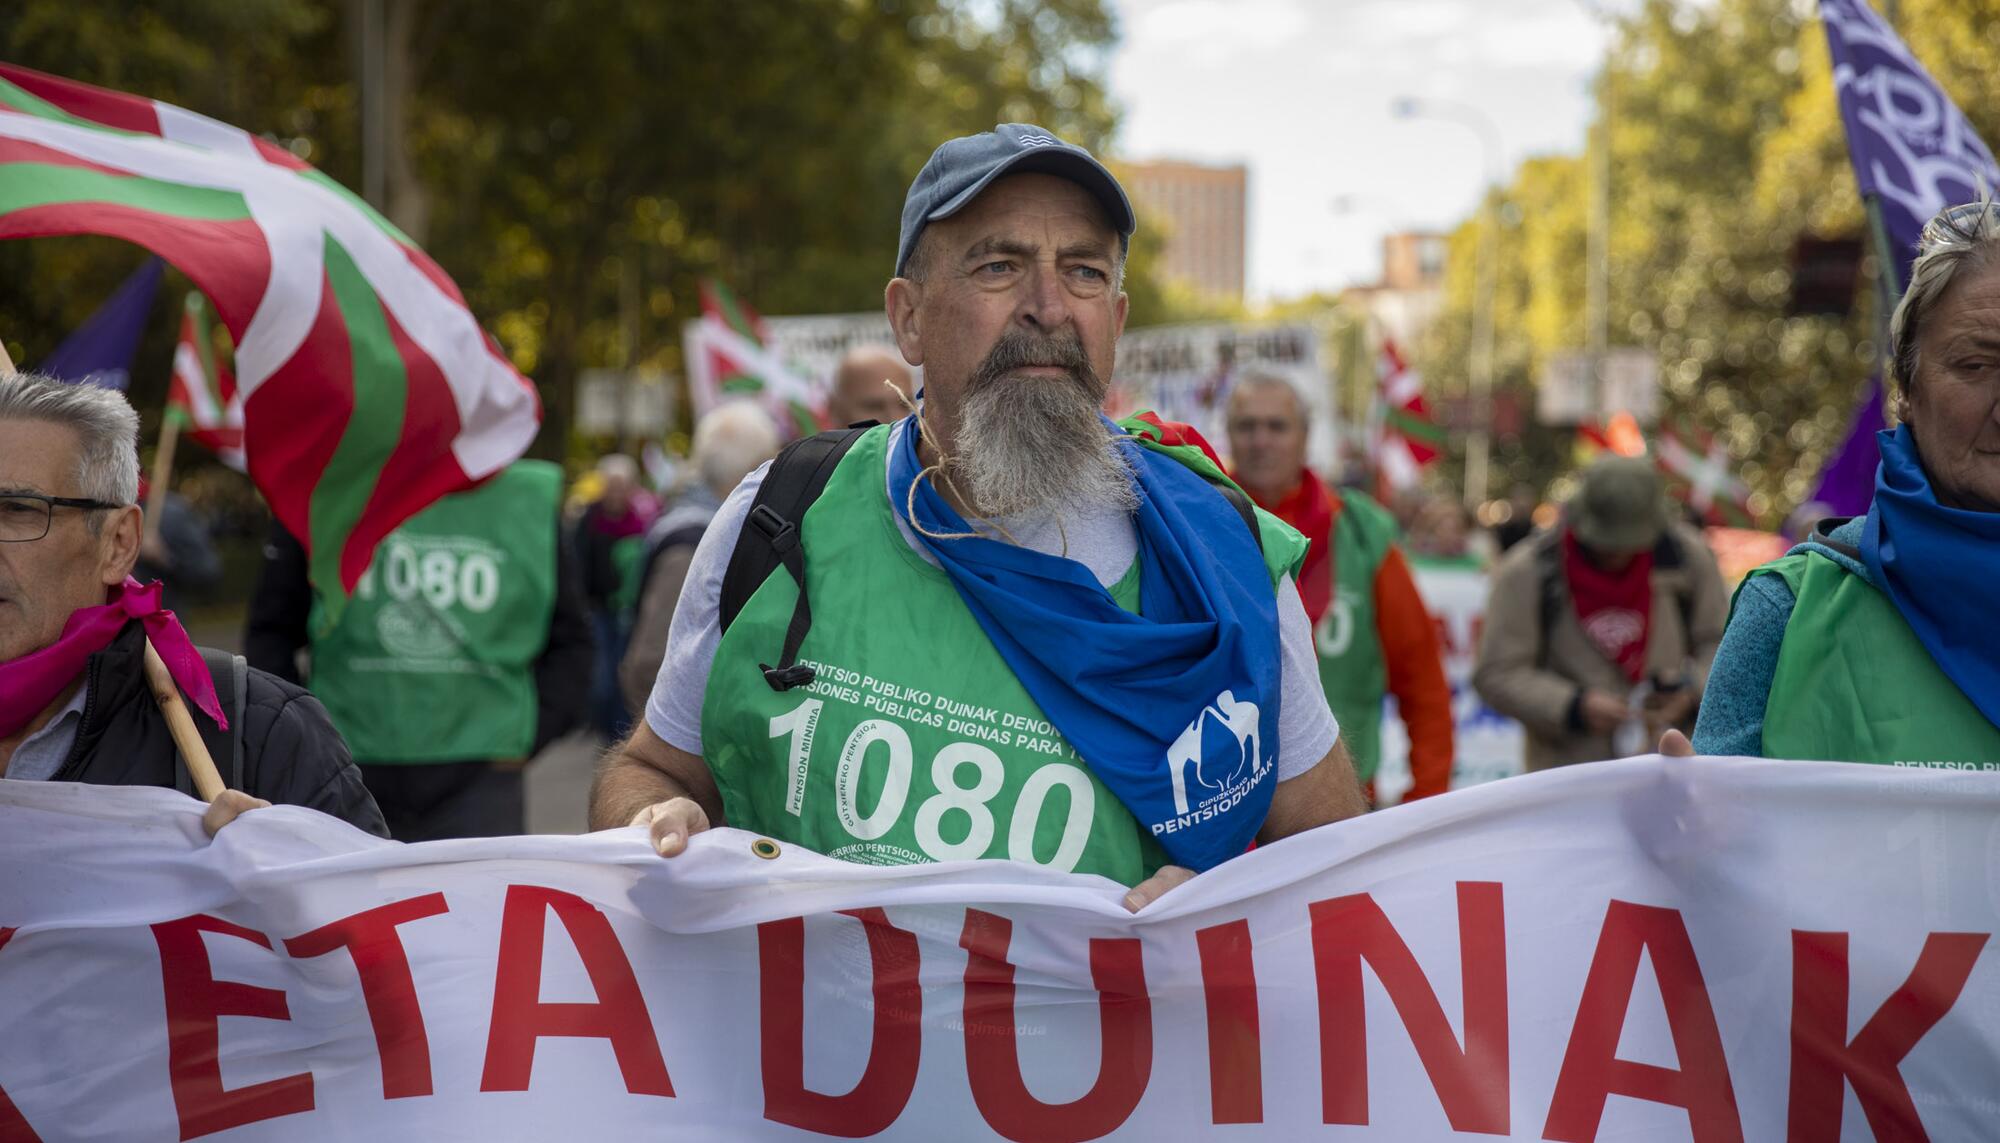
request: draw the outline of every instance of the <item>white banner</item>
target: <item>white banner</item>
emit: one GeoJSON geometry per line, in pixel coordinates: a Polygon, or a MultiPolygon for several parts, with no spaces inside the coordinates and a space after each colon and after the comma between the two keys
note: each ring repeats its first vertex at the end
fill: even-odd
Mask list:
{"type": "Polygon", "coordinates": [[[1310,324],[1279,325],[1200,323],[1139,328],[1126,331],[1118,343],[1114,384],[1106,406],[1113,416],[1152,409],[1164,418],[1193,426],[1225,457],[1229,447],[1225,421],[1229,394],[1237,378],[1249,372],[1279,375],[1291,381],[1305,399],[1312,422],[1308,443],[1309,461],[1329,480],[1337,476],[1337,441],[1331,382],[1319,365],[1319,334],[1310,324]]]}
{"type": "Polygon", "coordinates": [[[683,351],[693,409],[697,418],[726,398],[712,366],[711,349],[720,351],[766,381],[766,396],[781,425],[789,425],[790,417],[782,402],[797,399],[815,411],[822,411],[840,360],[852,349],[873,344],[895,349],[894,336],[884,311],[866,313],[762,318],[767,344],[761,348],[717,322],[689,321],[683,326],[683,351]]]}
{"type": "MultiPolygon", "coordinates": [[[[1460,789],[1525,772],[1525,732],[1519,723],[1487,706],[1471,684],[1490,588],[1490,575],[1476,568],[1427,563],[1420,558],[1411,558],[1411,569],[1418,591],[1437,628],[1454,716],[1454,757],[1450,789],[1460,789]]],[[[1408,761],[1409,738],[1393,697],[1387,697],[1375,793],[1383,805],[1395,804],[1412,784],[1408,761]]]]}
{"type": "Polygon", "coordinates": [[[1641,758],[1551,771],[1465,790],[1263,846],[1128,916],[1113,883],[1005,862],[866,868],[716,830],[672,862],[653,857],[636,831],[395,845],[296,807],[257,811],[205,842],[194,803],[168,790],[0,783],[0,1140],[791,1140],[833,1135],[919,1140],[1390,1139],[1704,1140],[1993,1138],[2000,1100],[2000,971],[1987,939],[2000,912],[2000,775],[1810,763],[1641,758]]]}

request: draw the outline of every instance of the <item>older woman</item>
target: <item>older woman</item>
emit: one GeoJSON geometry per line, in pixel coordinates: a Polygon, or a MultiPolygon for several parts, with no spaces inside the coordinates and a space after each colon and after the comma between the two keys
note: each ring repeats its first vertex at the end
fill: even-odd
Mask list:
{"type": "Polygon", "coordinates": [[[1925,227],[1907,292],[1894,314],[1892,333],[1900,428],[1880,434],[1882,459],[1871,509],[1864,518],[1824,522],[1791,554],[1752,573],[1740,590],[1714,665],[1692,744],[1698,753],[1916,764],[1988,764],[2000,769],[2000,472],[2000,205],[1985,203],[1947,209],[1925,227]]]}

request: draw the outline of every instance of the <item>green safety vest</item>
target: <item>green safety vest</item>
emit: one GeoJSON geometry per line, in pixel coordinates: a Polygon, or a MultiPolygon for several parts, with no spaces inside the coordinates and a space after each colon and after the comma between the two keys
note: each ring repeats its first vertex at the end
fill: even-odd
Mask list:
{"type": "Polygon", "coordinates": [[[2000,732],[1939,668],[1885,594],[1824,555],[1808,552],[1787,556],[1750,573],[1780,575],[1797,600],[1786,628],[1764,716],[1762,752],[1766,757],[1918,765],[2000,766],[2000,732]]]}
{"type": "Polygon", "coordinates": [[[407,763],[524,758],[532,745],[538,711],[533,666],[545,647],[556,594],[556,526],[562,474],[553,463],[517,461],[480,487],[440,498],[385,538],[337,623],[328,629],[318,599],[313,608],[311,686],[360,763],[407,763]]]}
{"type": "Polygon", "coordinates": [[[1343,503],[1330,534],[1335,581],[1332,599],[1314,630],[1321,683],[1360,780],[1371,781],[1380,761],[1380,737],[1388,675],[1378,634],[1374,585],[1376,574],[1398,536],[1393,516],[1370,498],[1348,489],[1340,493],[1343,503]]]}
{"type": "MultiPolygon", "coordinates": [[[[877,426],[854,442],[801,522],[812,619],[798,662],[815,668],[815,682],[779,693],[767,685],[759,663],[776,661],[798,592],[790,575],[768,575],[722,636],[708,679],[702,714],[702,751],[720,790],[728,823],[856,863],[891,865],[1000,857],[1137,884],[1167,861],[1164,851],[1051,724],[967,609],[946,572],[926,562],[901,535],[886,494],[888,426],[877,426]]],[[[1288,526],[1259,510],[1265,558],[1275,586],[1304,553],[1304,541],[1288,526]]],[[[1141,595],[1138,560],[1109,591],[1120,606],[1136,612],[1141,595]]]]}

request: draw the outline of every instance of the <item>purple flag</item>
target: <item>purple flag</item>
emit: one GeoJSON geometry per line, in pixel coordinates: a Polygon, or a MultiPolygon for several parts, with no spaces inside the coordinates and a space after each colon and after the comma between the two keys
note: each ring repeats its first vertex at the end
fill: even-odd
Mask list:
{"type": "Polygon", "coordinates": [[[1879,374],[1871,378],[1867,394],[1839,448],[1829,457],[1809,501],[1825,506],[1821,516],[1858,516],[1866,513],[1874,495],[1876,474],[1879,463],[1879,449],[1876,434],[1885,428],[1883,382],[1879,374]]]}
{"type": "Polygon", "coordinates": [[[1896,292],[1906,284],[1922,227],[1943,208],[1979,200],[1983,193],[2000,193],[2000,169],[1965,117],[1867,0],[1821,0],[1820,8],[1830,47],[1837,96],[1860,193],[1877,198],[1889,240],[1896,253],[1896,292]]]}
{"type": "Polygon", "coordinates": [[[150,256],[89,319],[76,329],[39,367],[40,372],[66,381],[83,382],[123,391],[129,383],[129,370],[163,273],[160,259],[150,256]]]}
{"type": "MultiPolygon", "coordinates": [[[[1941,210],[2000,192],[2000,167],[1965,117],[1868,0],[1821,0],[1820,10],[1829,42],[1838,103],[1861,196],[1875,201],[1894,257],[1892,291],[1898,295],[1907,283],[1922,227],[1941,210]]],[[[1883,377],[1877,373],[1839,449],[1829,458],[1811,499],[1825,505],[1831,515],[1851,516],[1865,513],[1872,500],[1879,455],[1876,433],[1885,427],[1883,377]]]]}

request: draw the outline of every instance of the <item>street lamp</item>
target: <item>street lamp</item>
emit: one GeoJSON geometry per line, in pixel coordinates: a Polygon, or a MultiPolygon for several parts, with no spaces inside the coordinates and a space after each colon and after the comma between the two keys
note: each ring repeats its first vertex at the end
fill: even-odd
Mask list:
{"type": "Polygon", "coordinates": [[[1492,120],[1477,108],[1463,103],[1405,96],[1391,102],[1392,115],[1401,119],[1428,118],[1457,124],[1471,129],[1481,144],[1486,178],[1482,193],[1482,219],[1476,269],[1477,285],[1469,373],[1474,405],[1474,426],[1468,440],[1464,496],[1468,505],[1476,506],[1486,499],[1491,446],[1491,405],[1494,346],[1494,307],[1497,253],[1495,248],[1498,221],[1494,211],[1494,193],[1501,169],[1501,144],[1499,132],[1492,120]]]}

